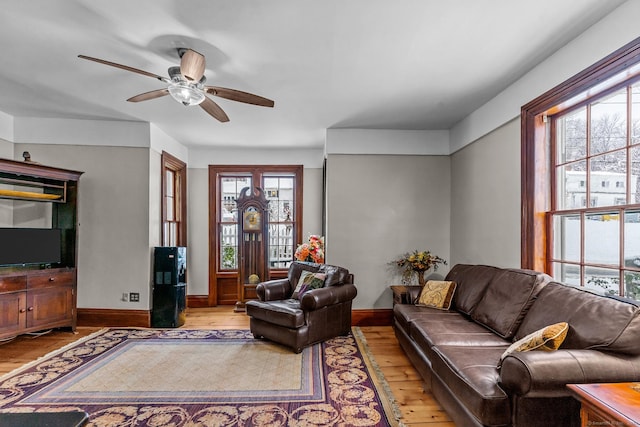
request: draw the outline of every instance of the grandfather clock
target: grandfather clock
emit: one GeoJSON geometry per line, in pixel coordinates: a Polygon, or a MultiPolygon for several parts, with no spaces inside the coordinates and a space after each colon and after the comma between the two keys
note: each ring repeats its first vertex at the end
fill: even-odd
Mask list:
{"type": "Polygon", "coordinates": [[[255,298],[255,289],[258,283],[268,280],[269,271],[268,264],[268,202],[262,188],[256,186],[253,192],[250,187],[245,187],[241,191],[237,200],[238,216],[238,299],[235,309],[236,312],[245,311],[245,303],[247,299],[255,298]]]}

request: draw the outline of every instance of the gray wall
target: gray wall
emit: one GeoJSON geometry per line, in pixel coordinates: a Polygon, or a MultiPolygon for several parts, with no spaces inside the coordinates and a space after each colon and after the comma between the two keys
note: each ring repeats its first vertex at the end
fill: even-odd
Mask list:
{"type": "MultiPolygon", "coordinates": [[[[513,121],[450,156],[380,155],[356,155],[334,154],[327,157],[327,262],[346,266],[355,274],[359,295],[354,304],[354,308],[387,308],[391,306],[390,284],[399,283],[400,278],[389,269],[389,262],[406,251],[428,249],[450,262],[437,272],[444,275],[453,264],[463,262],[511,266],[520,266],[520,132],[518,119],[513,121]]],[[[78,306],[85,308],[148,309],[150,294],[150,250],[159,243],[160,217],[160,154],[148,148],[31,144],[14,144],[14,157],[28,149],[36,161],[55,166],[85,171],[80,182],[79,283],[78,306]],[[121,302],[122,292],[141,292],[141,303],[121,302]]],[[[189,295],[208,295],[208,169],[188,169],[189,295]]],[[[322,168],[304,168],[304,189],[303,236],[322,233],[322,168]]]]}
{"type": "Polygon", "coordinates": [[[451,155],[451,263],[462,263],[485,264],[508,267],[520,267],[520,203],[521,199],[520,178],[520,121],[516,119],[451,155]]]}
{"type": "MultiPolygon", "coordinates": [[[[398,256],[413,249],[428,250],[450,261],[450,161],[448,156],[358,155],[329,155],[327,159],[327,195],[328,199],[327,263],[345,266],[354,274],[359,293],[354,303],[354,308],[389,308],[393,304],[388,285],[400,283],[400,278],[389,267],[389,263],[398,256]]],[[[447,266],[437,271],[446,275],[447,266]]]]}
{"type": "Polygon", "coordinates": [[[187,262],[188,290],[189,295],[208,295],[209,262],[208,258],[209,254],[209,225],[209,208],[208,175],[208,169],[188,169],[187,184],[187,210],[188,220],[187,224],[188,244],[187,262]]]}
{"type": "Polygon", "coordinates": [[[145,309],[149,308],[150,288],[150,257],[149,214],[150,205],[149,178],[149,148],[30,144],[15,144],[15,153],[30,151],[33,159],[43,164],[86,172],[80,177],[79,194],[78,307],[88,308],[145,309]],[[140,292],[140,303],[121,302],[123,292],[140,292]]]}

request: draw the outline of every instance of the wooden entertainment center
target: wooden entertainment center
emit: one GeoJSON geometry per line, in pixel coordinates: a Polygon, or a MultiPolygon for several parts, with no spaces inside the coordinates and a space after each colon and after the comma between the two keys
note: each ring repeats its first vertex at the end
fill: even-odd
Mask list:
{"type": "MultiPolygon", "coordinates": [[[[44,213],[43,217],[35,220],[38,227],[60,229],[60,262],[53,264],[44,263],[40,264],[35,263],[0,265],[0,340],[9,339],[17,335],[61,327],[76,328],[77,250],[77,202],[78,182],[82,172],[46,166],[34,162],[0,159],[0,207],[11,214],[11,225],[6,217],[0,218],[0,224],[8,229],[17,221],[19,227],[30,227],[34,221],[33,216],[24,212],[34,212],[38,215],[44,213]]],[[[0,241],[0,245],[18,245],[22,242],[0,241]]]]}

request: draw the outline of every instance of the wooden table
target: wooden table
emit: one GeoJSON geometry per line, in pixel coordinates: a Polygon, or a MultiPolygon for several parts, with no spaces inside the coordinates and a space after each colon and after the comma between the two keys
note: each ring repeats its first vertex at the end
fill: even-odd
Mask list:
{"type": "Polygon", "coordinates": [[[398,304],[412,304],[412,301],[410,301],[409,292],[408,294],[409,289],[415,288],[419,288],[419,286],[409,285],[391,285],[390,287],[392,291],[393,295],[393,305],[398,304]]]}
{"type": "Polygon", "coordinates": [[[390,287],[392,291],[393,295],[393,305],[400,304],[404,304],[406,299],[406,293],[407,291],[406,286],[402,285],[391,285],[390,287]]]}
{"type": "Polygon", "coordinates": [[[599,425],[621,427],[625,426],[634,427],[640,426],[640,382],[633,383],[605,383],[583,384],[571,384],[567,385],[581,402],[581,426],[583,427],[599,425]]]}

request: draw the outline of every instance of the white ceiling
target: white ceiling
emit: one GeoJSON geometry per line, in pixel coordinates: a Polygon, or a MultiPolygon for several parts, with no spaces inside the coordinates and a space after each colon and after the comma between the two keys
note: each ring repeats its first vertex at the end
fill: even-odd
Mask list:
{"type": "Polygon", "coordinates": [[[621,4],[625,0],[535,0],[241,0],[1,0],[0,45],[4,63],[0,71],[0,110],[12,116],[142,121],[151,122],[185,146],[263,147],[322,147],[326,128],[410,129],[415,130],[448,129],[621,4]],[[168,96],[135,104],[124,101],[131,96],[163,87],[162,81],[77,58],[80,53],[166,76],[168,67],[179,64],[176,47],[191,47],[207,56],[206,83],[254,93],[275,100],[274,109],[249,105],[213,97],[231,118],[229,123],[219,123],[198,107],[184,107],[168,96]]]}

